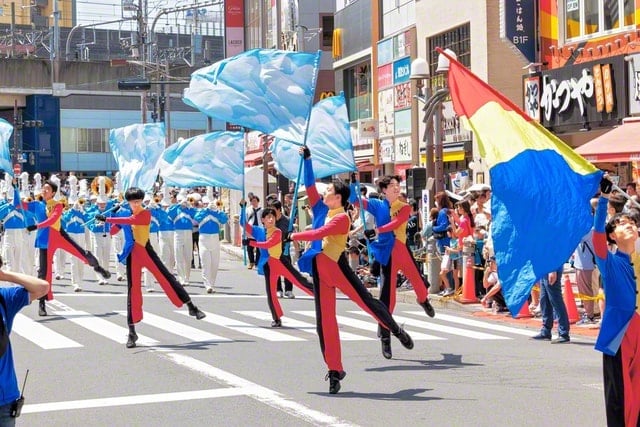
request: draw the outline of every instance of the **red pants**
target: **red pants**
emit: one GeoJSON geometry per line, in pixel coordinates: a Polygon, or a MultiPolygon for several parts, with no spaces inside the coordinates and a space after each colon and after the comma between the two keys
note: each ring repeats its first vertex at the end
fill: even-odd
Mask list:
{"type": "Polygon", "coordinates": [[[283,276],[302,290],[309,295],[313,297],[313,286],[289,263],[289,268],[279,259],[269,257],[263,268],[264,272],[268,305],[272,315],[273,320],[280,319],[283,315],[283,311],[279,302],[276,291],[279,278],[283,276]]]}
{"type": "Polygon", "coordinates": [[[607,421],[608,427],[633,427],[640,426],[640,316],[636,312],[632,318],[623,338],[620,348],[615,356],[604,355],[603,364],[604,387],[607,421]]]}
{"type": "Polygon", "coordinates": [[[128,284],[127,307],[127,316],[128,324],[132,325],[141,321],[143,317],[142,304],[142,293],[141,289],[142,277],[142,269],[145,268],[154,276],[169,299],[176,307],[182,307],[183,303],[190,301],[190,297],[183,287],[175,277],[164,265],[148,242],[145,247],[138,244],[134,244],[131,252],[127,258],[127,278],[128,284]]]}
{"type": "Polygon", "coordinates": [[[340,257],[337,263],[321,252],[313,260],[313,270],[317,331],[323,356],[329,370],[342,371],[341,352],[338,323],[336,317],[336,287],[342,291],[345,295],[371,316],[383,327],[395,334],[401,330],[384,304],[372,296],[350,267],[344,253],[340,257]]]}
{"type": "Polygon", "coordinates": [[[416,263],[405,244],[396,239],[392,251],[389,261],[386,266],[382,266],[382,286],[380,294],[380,300],[385,303],[391,313],[394,311],[396,302],[397,276],[398,271],[402,271],[412,285],[417,298],[418,302],[423,303],[428,297],[428,288],[426,280],[420,273],[416,263]]]}

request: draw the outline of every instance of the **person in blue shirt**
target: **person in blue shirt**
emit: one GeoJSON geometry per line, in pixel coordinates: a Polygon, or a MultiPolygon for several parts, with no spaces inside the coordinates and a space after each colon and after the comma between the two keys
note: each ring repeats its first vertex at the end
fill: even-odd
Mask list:
{"type": "Polygon", "coordinates": [[[170,207],[168,211],[169,218],[173,221],[174,227],[174,252],[176,260],[176,270],[179,281],[184,286],[188,286],[190,281],[191,265],[193,254],[193,242],[192,238],[193,226],[193,218],[195,214],[195,209],[189,205],[186,196],[182,195],[178,195],[178,203],[170,207]]]}
{"type": "Polygon", "coordinates": [[[8,268],[15,271],[24,271],[21,261],[21,254],[24,250],[24,236],[26,233],[25,227],[26,227],[23,209],[20,204],[20,196],[16,186],[7,191],[7,202],[0,207],[0,220],[3,224],[4,230],[2,241],[2,255],[5,263],[8,268]]]}
{"type": "Polygon", "coordinates": [[[207,202],[204,207],[197,210],[194,219],[199,224],[199,237],[198,246],[200,250],[200,259],[202,266],[202,278],[207,293],[213,293],[219,266],[220,258],[220,243],[219,239],[220,227],[228,222],[228,217],[226,213],[218,209],[215,201],[206,197],[202,199],[207,202]]]}
{"type": "MultiPolygon", "coordinates": [[[[33,301],[46,295],[50,285],[44,280],[31,276],[6,270],[0,270],[0,281],[15,284],[11,286],[0,286],[0,293],[0,421],[0,426],[15,426],[15,418],[11,417],[11,410],[12,406],[20,396],[13,355],[9,336],[11,332],[14,318],[19,311],[33,301]]],[[[3,261],[0,257],[0,268],[3,261]]]]}

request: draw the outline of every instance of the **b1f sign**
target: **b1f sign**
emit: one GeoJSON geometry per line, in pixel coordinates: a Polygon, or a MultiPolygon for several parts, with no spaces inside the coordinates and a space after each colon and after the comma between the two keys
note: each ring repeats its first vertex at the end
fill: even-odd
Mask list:
{"type": "Polygon", "coordinates": [[[501,18],[501,24],[500,31],[502,39],[511,43],[516,50],[529,62],[536,62],[536,53],[535,49],[536,35],[536,4],[538,3],[533,0],[502,0],[500,12],[501,18]]]}

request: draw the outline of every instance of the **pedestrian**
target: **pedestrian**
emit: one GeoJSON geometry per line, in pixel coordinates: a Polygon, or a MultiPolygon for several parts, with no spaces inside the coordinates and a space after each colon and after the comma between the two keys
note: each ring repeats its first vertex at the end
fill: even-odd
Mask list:
{"type": "Polygon", "coordinates": [[[575,270],[578,292],[583,296],[582,303],[584,310],[583,317],[575,324],[580,325],[586,325],[595,323],[594,300],[594,290],[592,284],[593,273],[595,266],[595,256],[592,239],[592,231],[590,230],[581,240],[574,252],[573,257],[573,263],[575,270]]]}
{"type": "Polygon", "coordinates": [[[540,341],[546,340],[550,340],[552,344],[565,343],[570,343],[570,324],[566,307],[562,295],[561,279],[563,270],[561,266],[557,269],[549,273],[540,280],[540,307],[542,318],[542,326],[539,333],[531,338],[540,341]],[[558,325],[558,337],[552,340],[552,330],[556,317],[558,325]]]}
{"type": "Polygon", "coordinates": [[[151,220],[151,212],[143,207],[144,191],[133,186],[125,192],[125,199],[129,204],[132,214],[128,217],[107,217],[100,214],[96,216],[96,220],[112,223],[111,233],[116,233],[120,225],[131,226],[133,244],[129,245],[125,244],[126,269],[128,290],[127,297],[127,320],[129,328],[128,340],[126,344],[127,348],[135,348],[138,337],[135,330],[135,324],[141,321],[143,316],[141,282],[142,268],[149,270],[158,281],[167,296],[176,307],[181,307],[185,302],[189,310],[189,314],[199,320],[207,316],[195,306],[188,294],[180,283],[161,262],[158,256],[149,242],[149,227],[151,220]]]}
{"type": "Polygon", "coordinates": [[[640,424],[640,362],[638,357],[640,348],[640,313],[638,307],[638,284],[637,279],[640,275],[640,257],[635,248],[638,237],[638,225],[629,214],[621,212],[615,214],[606,222],[607,202],[611,195],[612,184],[606,175],[600,183],[601,194],[597,206],[594,219],[593,243],[597,267],[601,274],[606,302],[602,316],[602,322],[595,348],[603,353],[603,370],[604,392],[607,422],[608,427],[619,426],[633,427],[640,424]],[[615,245],[618,250],[612,251],[608,249],[607,242],[615,245]]]}
{"type": "MultiPolygon", "coordinates": [[[[46,295],[50,285],[44,280],[28,275],[7,270],[0,269],[0,282],[8,282],[16,286],[0,286],[0,426],[15,426],[15,417],[11,416],[12,410],[18,403],[20,393],[15,368],[14,359],[11,345],[10,336],[15,316],[22,308],[28,305],[33,301],[46,295]]],[[[2,258],[0,258],[0,267],[2,267],[2,258]]]]}
{"type": "MultiPolygon", "coordinates": [[[[375,218],[376,228],[371,230],[364,229],[364,233],[370,241],[374,258],[381,264],[381,282],[380,299],[388,309],[391,314],[394,310],[396,302],[397,278],[398,274],[401,270],[411,284],[417,298],[416,302],[421,306],[429,317],[435,317],[435,312],[428,298],[429,281],[420,274],[417,264],[407,246],[407,224],[414,210],[410,205],[400,199],[400,186],[401,178],[396,175],[388,175],[378,180],[378,186],[385,199],[361,199],[365,210],[371,213],[375,218]]],[[[390,334],[388,329],[378,327],[378,334],[381,340],[381,349],[383,356],[389,360],[392,356],[390,334]]]]}
{"type": "Polygon", "coordinates": [[[206,197],[202,199],[206,202],[205,206],[197,210],[194,218],[199,226],[199,239],[198,246],[200,249],[200,261],[202,265],[202,277],[206,292],[211,293],[215,292],[214,288],[218,272],[220,260],[220,241],[219,237],[220,231],[220,227],[228,222],[228,217],[226,213],[218,208],[215,200],[206,197]]]}
{"type": "Polygon", "coordinates": [[[314,213],[327,212],[323,224],[318,229],[320,218],[314,218],[314,229],[291,234],[290,238],[295,241],[323,241],[319,253],[316,247],[311,247],[315,254],[312,260],[313,266],[312,270],[315,302],[317,331],[323,356],[329,370],[325,378],[330,381],[329,390],[330,394],[337,394],[341,387],[340,381],[347,375],[342,366],[339,330],[336,317],[336,287],[344,294],[370,315],[383,327],[390,330],[400,341],[405,348],[412,349],[414,345],[412,339],[395,321],[386,306],[371,295],[355,273],[351,270],[345,252],[346,243],[351,223],[345,209],[349,201],[350,190],[347,185],[339,181],[329,184],[321,199],[316,188],[310,150],[305,146],[301,151],[304,157],[304,184],[314,213]],[[324,205],[326,209],[316,208],[316,205],[324,205]]]}
{"type": "MultiPolygon", "coordinates": [[[[261,210],[263,209],[259,206],[260,198],[254,195],[249,195],[249,202],[251,206],[247,208],[247,221],[249,225],[256,226],[260,225],[261,210]]],[[[248,269],[252,269],[259,263],[260,255],[260,251],[256,248],[250,245],[246,245],[247,256],[249,261],[248,269]]],[[[251,236],[247,236],[249,243],[252,240],[256,240],[251,236]]]]}
{"type": "MultiPolygon", "coordinates": [[[[290,219],[282,212],[282,205],[280,201],[276,200],[269,205],[275,210],[276,216],[276,227],[281,230],[283,236],[286,236],[289,231],[289,225],[290,219]]],[[[291,298],[289,299],[295,298],[293,291],[293,286],[290,280],[283,276],[277,282],[277,296],[280,297],[291,298]],[[284,282],[284,290],[283,287],[282,282],[284,282]]],[[[280,259],[284,262],[290,265],[292,264],[291,256],[290,256],[288,248],[289,245],[283,241],[282,244],[282,252],[280,259]]]]}
{"type": "Polygon", "coordinates": [[[270,207],[261,210],[261,220],[265,226],[254,226],[247,223],[245,207],[247,201],[241,200],[241,212],[240,223],[245,229],[248,234],[252,235],[256,239],[244,243],[265,252],[260,257],[257,270],[259,274],[264,274],[268,306],[272,316],[271,327],[280,327],[283,311],[276,295],[277,284],[283,275],[307,294],[313,297],[313,285],[296,270],[292,265],[289,258],[283,257],[283,233],[276,225],[276,210],[270,207]]]}
{"type": "Polygon", "coordinates": [[[93,267],[94,271],[106,279],[111,276],[109,272],[101,266],[97,259],[90,251],[86,251],[73,240],[61,226],[61,219],[64,207],[63,203],[54,197],[59,192],[59,179],[49,179],[43,186],[42,194],[45,202],[31,202],[40,204],[40,207],[34,207],[39,222],[35,225],[26,226],[28,231],[39,230],[36,239],[36,245],[39,249],[39,261],[38,278],[45,279],[49,284],[49,291],[46,297],[39,298],[39,316],[47,316],[46,307],[46,300],[53,299],[52,286],[52,266],[54,253],[60,249],[65,251],[74,256],[79,258],[85,263],[93,267]]]}

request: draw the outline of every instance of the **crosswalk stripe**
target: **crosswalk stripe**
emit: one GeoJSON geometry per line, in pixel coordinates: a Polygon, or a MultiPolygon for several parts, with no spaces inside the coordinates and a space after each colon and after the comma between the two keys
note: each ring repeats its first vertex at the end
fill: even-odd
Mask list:
{"type": "MultiPolygon", "coordinates": [[[[170,333],[186,338],[195,342],[228,342],[233,340],[227,338],[212,334],[184,324],[147,312],[145,311],[142,323],[158,328],[170,333]]],[[[117,311],[118,314],[125,316],[127,315],[126,311],[117,311]]]]}
{"type": "MultiPolygon", "coordinates": [[[[316,325],[314,324],[301,321],[288,317],[284,317],[282,320],[283,326],[297,329],[317,336],[316,325]]],[[[271,317],[270,313],[263,311],[234,311],[237,313],[250,317],[266,321],[270,321],[271,317]]],[[[340,339],[346,341],[360,341],[373,340],[373,338],[354,334],[340,330],[340,339]]]]}
{"type": "MultiPolygon", "coordinates": [[[[519,335],[528,336],[532,336],[532,331],[528,330],[483,322],[477,320],[454,316],[443,314],[438,312],[436,316],[437,319],[453,323],[462,324],[468,326],[491,330],[501,332],[505,332],[519,335]]],[[[420,311],[404,311],[404,313],[415,315],[420,315],[424,316],[424,312],[420,311]]]]}
{"type": "MultiPolygon", "coordinates": [[[[55,315],[62,316],[74,323],[80,326],[115,342],[121,344],[126,344],[128,333],[128,329],[105,320],[83,311],[69,310],[60,311],[54,312],[55,315]]],[[[138,333],[138,344],[149,346],[158,345],[159,342],[138,333]]]]}
{"type": "MultiPolygon", "coordinates": [[[[416,327],[454,335],[456,335],[479,340],[508,340],[512,338],[480,332],[448,326],[441,324],[430,322],[421,321],[411,318],[400,316],[394,313],[394,318],[397,322],[416,327]]],[[[352,311],[350,313],[361,314],[367,314],[362,312],[352,311]]],[[[412,338],[415,333],[412,331],[411,334],[412,338]]]]}
{"type": "MultiPolygon", "coordinates": [[[[365,330],[371,332],[377,333],[378,324],[372,321],[370,322],[338,315],[336,317],[339,324],[365,330]]],[[[418,332],[411,332],[410,334],[413,340],[444,340],[444,338],[439,337],[418,332]]],[[[295,313],[307,316],[315,317],[315,311],[294,311],[295,313]]],[[[369,317],[369,314],[364,312],[358,312],[358,313],[369,317]]],[[[340,333],[342,337],[342,332],[340,332],[340,333]]]]}
{"type": "MultiPolygon", "coordinates": [[[[262,327],[208,312],[205,312],[206,316],[202,321],[206,322],[238,332],[270,341],[284,342],[287,341],[305,341],[304,339],[262,327]]],[[[189,316],[186,311],[177,311],[175,312],[185,316],[189,316]]]]}
{"type": "Polygon", "coordinates": [[[13,332],[30,341],[43,349],[53,349],[74,348],[83,347],[81,344],[60,334],[22,314],[18,313],[15,317],[13,322],[12,331],[13,332]]]}

